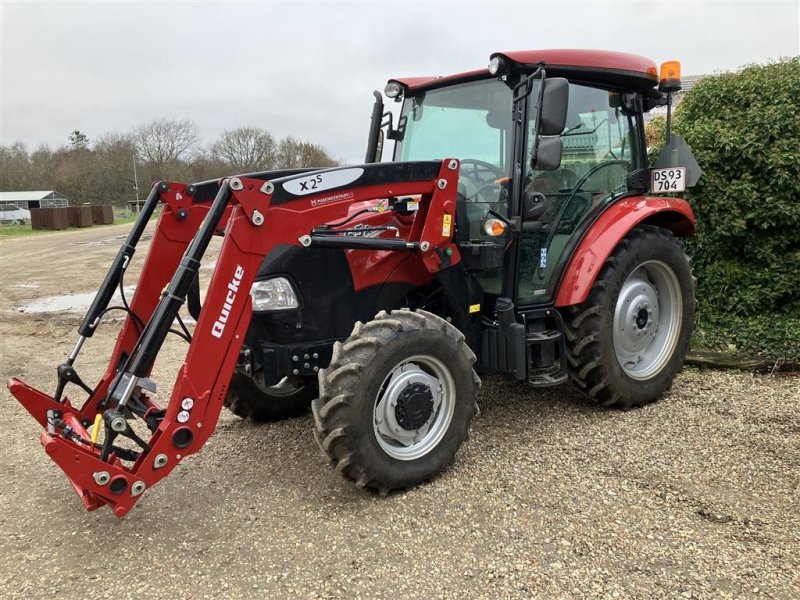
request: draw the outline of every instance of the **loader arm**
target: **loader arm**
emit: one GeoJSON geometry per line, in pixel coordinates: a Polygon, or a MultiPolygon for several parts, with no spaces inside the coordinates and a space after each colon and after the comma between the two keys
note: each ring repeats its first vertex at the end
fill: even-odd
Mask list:
{"type": "Polygon", "coordinates": [[[457,160],[383,164],[281,175],[274,173],[256,174],[191,185],[163,181],[155,185],[147,201],[164,204],[130,307],[131,311],[120,332],[106,372],[92,389],[81,382],[74,364],[86,341],[93,334],[129,262],[149,216],[143,213],[120,251],[80,329],[78,342],[58,372],[57,394],[50,396],[14,378],[7,381],[10,392],[44,428],[40,438],[47,453],[62,468],[89,511],[107,503],[117,516],[125,516],[145,490],[164,477],[187,456],[200,450],[215,428],[251,317],[250,287],[265,256],[278,244],[414,252],[432,274],[457,263],[461,258],[451,236],[459,167],[457,160]],[[150,396],[148,379],[159,351],[196,278],[204,254],[213,235],[224,235],[223,243],[187,353],[165,408],[156,404],[150,396]],[[341,235],[327,224],[344,218],[354,203],[372,203],[375,210],[385,210],[388,200],[403,196],[419,198],[419,206],[408,239],[389,238],[390,231],[369,239],[341,235]],[[82,388],[87,396],[79,406],[61,394],[69,382],[82,388]],[[151,433],[146,441],[136,434],[129,422],[143,420],[151,433]]]}

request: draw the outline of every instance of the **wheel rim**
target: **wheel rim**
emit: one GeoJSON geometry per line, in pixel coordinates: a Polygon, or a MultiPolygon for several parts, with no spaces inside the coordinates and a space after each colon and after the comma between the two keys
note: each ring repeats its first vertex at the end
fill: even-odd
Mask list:
{"type": "Polygon", "coordinates": [[[452,420],[455,406],[455,381],[448,368],[437,358],[427,355],[415,355],[396,365],[385,378],[376,397],[373,418],[374,433],[380,446],[389,456],[401,460],[415,460],[431,452],[439,443],[447,431],[452,420]]]}
{"type": "Polygon", "coordinates": [[[615,307],[613,329],[614,348],[620,366],[629,377],[638,380],[650,379],[661,371],[671,358],[677,344],[683,316],[679,282],[673,269],[662,261],[652,260],[643,263],[631,272],[621,288],[615,307]]]}

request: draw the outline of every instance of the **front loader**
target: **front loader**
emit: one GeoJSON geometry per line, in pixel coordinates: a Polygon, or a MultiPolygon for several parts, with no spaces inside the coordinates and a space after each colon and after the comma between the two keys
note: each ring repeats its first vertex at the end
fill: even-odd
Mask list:
{"type": "Polygon", "coordinates": [[[669,388],[687,350],[694,312],[694,283],[689,262],[675,238],[693,233],[693,213],[684,200],[647,194],[683,190],[701,175],[685,143],[676,136],[668,143],[657,170],[648,168],[642,116],[655,106],[668,106],[680,83],[673,64],[659,79],[650,60],[612,52],[551,50],[494,54],[489,69],[447,77],[390,80],[385,95],[403,103],[396,125],[377,92],[365,164],[340,168],[260,172],[193,184],[156,182],[79,329],[77,343],[58,371],[53,397],[12,377],[8,389],[42,426],[41,442],[91,511],[107,503],[118,517],[128,513],[142,493],[202,446],[213,432],[223,405],[242,417],[268,421],[313,409],[316,441],[340,473],[360,486],[385,492],[433,478],[451,462],[468,433],[481,372],[501,374],[536,389],[572,381],[584,395],[603,404],[627,409],[655,400],[669,388]],[[127,312],[105,375],[92,387],[79,378],[77,358],[108,310],[127,312]],[[190,346],[168,400],[157,396],[150,375],[160,349],[170,331],[185,337],[190,346]],[[162,208],[134,296],[120,307],[108,306],[158,205],[162,208]],[[214,235],[224,239],[204,300],[200,302],[198,270],[214,235]],[[385,137],[395,141],[394,161],[377,163],[385,137]],[[197,323],[191,333],[180,318],[184,304],[197,323]],[[66,396],[67,384],[84,398],[66,396]]]}

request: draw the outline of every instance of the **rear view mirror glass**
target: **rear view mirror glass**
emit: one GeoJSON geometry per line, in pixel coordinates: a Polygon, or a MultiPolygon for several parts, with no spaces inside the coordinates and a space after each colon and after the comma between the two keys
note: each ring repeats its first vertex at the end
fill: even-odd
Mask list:
{"type": "Polygon", "coordinates": [[[533,158],[531,166],[533,170],[551,171],[559,168],[561,162],[563,147],[561,136],[555,136],[553,137],[540,137],[539,139],[537,152],[533,158]]]}
{"type": "Polygon", "coordinates": [[[563,78],[549,78],[545,80],[542,103],[540,109],[540,116],[539,133],[544,136],[553,136],[561,134],[565,127],[567,115],[567,109],[569,94],[569,85],[567,80],[563,78]]]}

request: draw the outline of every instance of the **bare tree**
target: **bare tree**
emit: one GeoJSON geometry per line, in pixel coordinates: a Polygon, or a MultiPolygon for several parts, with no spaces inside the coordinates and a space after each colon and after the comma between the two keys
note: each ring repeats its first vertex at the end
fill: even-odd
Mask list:
{"type": "Polygon", "coordinates": [[[18,142],[9,146],[0,146],[0,189],[5,190],[19,190],[30,189],[31,182],[30,171],[30,161],[27,149],[22,142],[18,142]]]}
{"type": "Polygon", "coordinates": [[[224,132],[221,137],[212,147],[212,153],[218,157],[224,159],[235,171],[240,173],[271,169],[275,165],[277,154],[277,145],[271,134],[264,130],[257,127],[240,127],[233,130],[224,132]]]}
{"type": "Polygon", "coordinates": [[[187,119],[179,120],[163,118],[159,118],[137,128],[133,135],[137,153],[141,160],[155,167],[162,167],[188,157],[190,151],[197,147],[199,140],[198,126],[192,121],[187,119]]]}
{"type": "Polygon", "coordinates": [[[312,143],[299,141],[289,135],[280,142],[278,153],[277,167],[282,168],[321,167],[336,166],[338,163],[327,152],[323,147],[312,143]]]}

